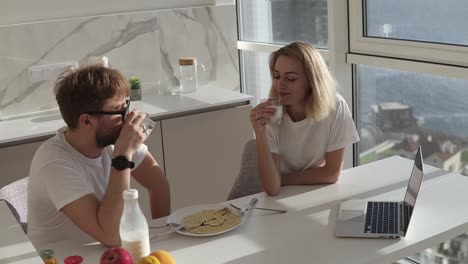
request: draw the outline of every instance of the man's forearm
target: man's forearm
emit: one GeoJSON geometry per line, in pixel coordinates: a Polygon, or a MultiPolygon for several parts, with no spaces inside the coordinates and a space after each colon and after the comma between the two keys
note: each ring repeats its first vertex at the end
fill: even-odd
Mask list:
{"type": "Polygon", "coordinates": [[[166,216],[170,214],[171,209],[170,198],[170,190],[169,185],[165,177],[161,171],[161,180],[159,181],[158,188],[154,188],[148,191],[150,200],[150,204],[152,216],[153,219],[166,216]]]}
{"type": "Polygon", "coordinates": [[[99,224],[106,238],[107,238],[114,243],[120,244],[119,229],[120,221],[124,206],[123,191],[130,188],[130,169],[119,171],[113,168],[112,169],[107,190],[102,200],[97,212],[99,224]]]}

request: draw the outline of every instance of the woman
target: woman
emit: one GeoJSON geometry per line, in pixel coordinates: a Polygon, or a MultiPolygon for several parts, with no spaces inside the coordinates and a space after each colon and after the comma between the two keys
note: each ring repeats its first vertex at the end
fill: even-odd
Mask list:
{"type": "Polygon", "coordinates": [[[272,86],[270,92],[270,97],[278,96],[283,107],[283,118],[280,125],[269,125],[270,119],[276,111],[270,99],[252,109],[250,117],[256,136],[257,162],[259,175],[262,187],[270,195],[277,195],[280,191],[281,186],[290,185],[335,183],[338,179],[342,168],[345,146],[360,141],[348,107],[344,99],[336,91],[336,84],[319,52],[307,43],[301,42],[294,42],[282,48],[271,54],[269,63],[272,79],[272,86]]]}

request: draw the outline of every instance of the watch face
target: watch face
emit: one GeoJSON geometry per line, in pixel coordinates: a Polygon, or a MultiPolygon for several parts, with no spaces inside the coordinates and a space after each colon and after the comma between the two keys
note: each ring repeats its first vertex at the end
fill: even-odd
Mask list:
{"type": "Polygon", "coordinates": [[[128,168],[132,168],[134,167],[134,163],[130,161],[128,161],[126,157],[122,156],[118,156],[112,160],[112,166],[118,170],[123,170],[128,168]]]}
{"type": "Polygon", "coordinates": [[[120,158],[116,160],[116,164],[115,165],[120,168],[125,168],[127,164],[127,160],[125,159],[120,158]]]}

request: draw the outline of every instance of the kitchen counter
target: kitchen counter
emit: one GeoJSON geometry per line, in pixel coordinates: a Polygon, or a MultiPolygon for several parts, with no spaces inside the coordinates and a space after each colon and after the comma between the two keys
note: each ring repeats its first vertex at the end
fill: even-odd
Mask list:
{"type": "MultiPolygon", "coordinates": [[[[196,92],[180,95],[158,96],[146,96],[140,101],[132,101],[130,108],[145,112],[149,114],[150,118],[156,121],[175,117],[227,108],[236,106],[249,104],[252,96],[206,85],[199,88],[196,92]]],[[[23,118],[0,121],[0,148],[37,141],[44,140],[54,135],[57,130],[65,125],[57,109],[56,113],[32,116],[23,118]]]]}

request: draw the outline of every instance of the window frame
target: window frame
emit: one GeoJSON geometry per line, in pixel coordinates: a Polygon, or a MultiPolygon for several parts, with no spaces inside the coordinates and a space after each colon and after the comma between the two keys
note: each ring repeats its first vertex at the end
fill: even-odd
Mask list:
{"type": "Polygon", "coordinates": [[[432,63],[456,66],[468,67],[468,46],[455,45],[435,43],[417,41],[405,40],[389,39],[365,36],[364,23],[366,14],[365,11],[365,0],[348,0],[349,5],[349,17],[350,53],[355,54],[360,54],[403,59],[432,63]]]}
{"type": "Polygon", "coordinates": [[[456,66],[441,64],[408,60],[396,58],[378,57],[379,56],[348,53],[346,56],[347,58],[347,63],[354,65],[361,64],[378,67],[399,70],[419,73],[423,73],[453,78],[464,79],[468,80],[468,67],[456,66]]]}

